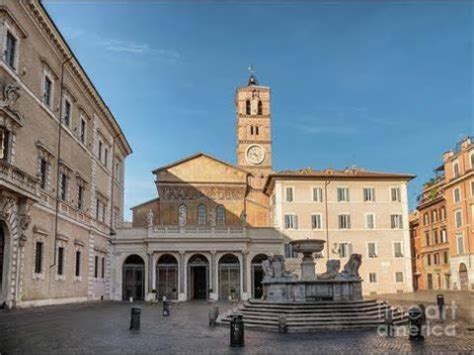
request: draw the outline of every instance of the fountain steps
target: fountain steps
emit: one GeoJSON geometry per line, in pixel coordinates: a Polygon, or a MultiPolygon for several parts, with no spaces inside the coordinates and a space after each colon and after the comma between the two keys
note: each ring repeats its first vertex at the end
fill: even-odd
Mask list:
{"type": "MultiPolygon", "coordinates": [[[[246,327],[250,328],[274,331],[278,331],[279,320],[279,316],[283,314],[286,316],[287,332],[301,332],[319,330],[360,329],[372,329],[384,323],[384,313],[389,307],[393,312],[393,319],[395,325],[406,323],[407,319],[407,314],[398,309],[391,307],[386,302],[378,302],[374,300],[367,301],[331,302],[318,302],[303,304],[276,304],[263,301],[250,300],[239,306],[238,313],[243,315],[244,323],[246,327]]],[[[233,313],[232,311],[220,316],[218,320],[218,324],[228,326],[233,313]]]]}

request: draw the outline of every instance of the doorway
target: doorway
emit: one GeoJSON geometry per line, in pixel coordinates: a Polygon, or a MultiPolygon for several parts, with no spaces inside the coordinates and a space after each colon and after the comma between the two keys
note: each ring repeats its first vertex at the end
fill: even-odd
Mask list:
{"type": "Polygon", "coordinates": [[[262,282],[264,275],[261,263],[268,258],[266,254],[258,254],[253,258],[251,263],[252,277],[252,294],[253,298],[258,299],[262,298],[263,292],[262,282]]]}
{"type": "Polygon", "coordinates": [[[428,273],[430,274],[427,274],[427,288],[430,290],[434,289],[433,288],[433,278],[432,274],[428,273]]]}
{"type": "Polygon", "coordinates": [[[132,297],[134,301],[140,301],[144,299],[144,288],[145,284],[144,280],[145,276],[145,272],[144,271],[145,267],[143,259],[137,255],[130,255],[125,261],[123,265],[123,285],[122,300],[128,300],[132,297]]]}
{"type": "Polygon", "coordinates": [[[178,277],[178,263],[176,259],[173,255],[168,254],[164,254],[158,259],[156,269],[156,283],[157,287],[158,299],[162,300],[164,296],[168,299],[177,299],[178,277]]]}
{"type": "Polygon", "coordinates": [[[463,263],[461,263],[459,267],[459,278],[460,286],[461,290],[468,290],[468,282],[469,284],[467,269],[466,265],[463,263]]]}
{"type": "Polygon", "coordinates": [[[195,254],[189,259],[188,264],[188,294],[190,300],[195,299],[207,299],[208,297],[209,279],[208,281],[209,265],[208,260],[201,254],[195,254]]]}
{"type": "Polygon", "coordinates": [[[235,255],[231,254],[226,254],[221,257],[218,264],[219,266],[219,300],[228,300],[240,298],[240,264],[238,259],[235,255]]]}

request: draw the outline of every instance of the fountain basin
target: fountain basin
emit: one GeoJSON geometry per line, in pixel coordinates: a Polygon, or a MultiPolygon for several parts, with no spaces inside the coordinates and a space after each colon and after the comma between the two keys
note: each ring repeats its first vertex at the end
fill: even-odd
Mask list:
{"type": "Polygon", "coordinates": [[[324,248],[325,240],[317,239],[301,239],[299,240],[294,240],[290,242],[294,251],[299,252],[304,254],[309,253],[321,252],[324,248]]]}

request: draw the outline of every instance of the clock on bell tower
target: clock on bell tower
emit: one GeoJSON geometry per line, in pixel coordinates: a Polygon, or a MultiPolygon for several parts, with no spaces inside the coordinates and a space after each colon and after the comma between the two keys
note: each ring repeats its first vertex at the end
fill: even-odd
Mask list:
{"type": "Polygon", "coordinates": [[[252,71],[248,81],[248,85],[237,89],[235,105],[236,105],[237,165],[251,173],[249,183],[251,190],[248,197],[247,212],[248,223],[255,226],[266,226],[268,223],[268,197],[262,193],[267,177],[272,171],[271,119],[270,108],[270,88],[265,86],[260,86],[255,76],[252,71]]]}

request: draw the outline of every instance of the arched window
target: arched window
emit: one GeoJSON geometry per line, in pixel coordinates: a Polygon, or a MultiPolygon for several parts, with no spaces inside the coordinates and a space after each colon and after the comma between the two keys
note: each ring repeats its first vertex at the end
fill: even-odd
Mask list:
{"type": "Polygon", "coordinates": [[[10,131],[6,129],[8,128],[2,127],[0,127],[0,160],[2,160],[7,161],[9,157],[9,149],[10,135],[10,131]]]}
{"type": "Polygon", "coordinates": [[[263,113],[263,107],[262,102],[260,99],[258,102],[258,115],[262,115],[263,113]]]}
{"type": "Polygon", "coordinates": [[[224,206],[220,205],[216,207],[216,225],[221,226],[225,225],[226,221],[226,212],[224,206]]]}
{"type": "Polygon", "coordinates": [[[251,126],[250,127],[250,134],[253,135],[254,133],[254,129],[253,128],[255,127],[251,126]]]}
{"type": "Polygon", "coordinates": [[[459,164],[458,162],[454,162],[453,167],[453,171],[455,179],[457,177],[459,177],[460,173],[459,168],[459,164]]]}
{"type": "Polygon", "coordinates": [[[178,208],[178,218],[179,226],[184,226],[186,225],[187,217],[187,208],[185,204],[181,204],[178,208]]]}
{"type": "Polygon", "coordinates": [[[198,205],[197,216],[198,225],[205,225],[207,222],[207,207],[203,204],[198,205]]]}
{"type": "Polygon", "coordinates": [[[255,134],[258,135],[259,135],[259,128],[257,125],[255,128],[255,134]]]}
{"type": "Polygon", "coordinates": [[[249,115],[251,114],[251,105],[250,100],[247,100],[246,103],[246,114],[249,115]]]}

